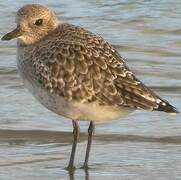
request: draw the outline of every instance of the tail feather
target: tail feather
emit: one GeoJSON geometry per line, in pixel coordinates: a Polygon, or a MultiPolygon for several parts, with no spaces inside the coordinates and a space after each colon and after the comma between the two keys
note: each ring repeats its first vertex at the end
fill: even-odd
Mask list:
{"type": "Polygon", "coordinates": [[[177,109],[166,101],[163,101],[163,103],[160,103],[157,109],[153,109],[157,111],[162,111],[173,114],[178,114],[179,113],[177,109]]]}

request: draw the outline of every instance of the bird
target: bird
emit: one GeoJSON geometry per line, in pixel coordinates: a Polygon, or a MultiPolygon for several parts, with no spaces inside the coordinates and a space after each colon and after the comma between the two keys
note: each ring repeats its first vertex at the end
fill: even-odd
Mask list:
{"type": "Polygon", "coordinates": [[[83,168],[88,169],[89,167],[88,162],[96,123],[104,123],[121,118],[138,109],[142,109],[150,111],[161,111],[172,114],[179,113],[176,108],[167,101],[163,99],[140,81],[129,68],[124,59],[113,46],[102,37],[81,27],[71,24],[59,21],[54,12],[46,6],[39,4],[27,4],[18,10],[16,16],[15,20],[17,27],[12,31],[4,35],[1,39],[6,40],[17,38],[17,65],[19,73],[23,80],[25,86],[41,104],[54,113],[72,120],[73,128],[73,143],[67,170],[75,169],[74,161],[80,130],[79,125],[79,121],[86,121],[90,122],[88,130],[88,140],[83,168]]]}

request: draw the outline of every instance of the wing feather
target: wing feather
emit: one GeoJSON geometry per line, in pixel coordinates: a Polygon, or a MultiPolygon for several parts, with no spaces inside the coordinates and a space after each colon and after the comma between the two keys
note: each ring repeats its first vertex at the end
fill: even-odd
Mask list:
{"type": "Polygon", "coordinates": [[[163,106],[171,106],[173,111],[175,109],[166,101],[162,99],[135,77],[131,70],[126,65],[124,60],[115,49],[100,37],[93,34],[81,28],[74,27],[69,36],[64,36],[64,40],[57,42],[52,42],[51,47],[52,45],[51,51],[47,53],[43,53],[43,49],[39,48],[41,53],[37,53],[36,55],[41,63],[34,62],[33,66],[37,74],[38,80],[50,93],[57,93],[62,96],[68,101],[78,101],[84,103],[96,101],[103,105],[109,105],[124,106],[136,108],[141,108],[149,110],[158,110],[162,106],[161,110],[164,110],[163,106]],[[77,31],[81,32],[81,38],[77,36],[77,31]]]}

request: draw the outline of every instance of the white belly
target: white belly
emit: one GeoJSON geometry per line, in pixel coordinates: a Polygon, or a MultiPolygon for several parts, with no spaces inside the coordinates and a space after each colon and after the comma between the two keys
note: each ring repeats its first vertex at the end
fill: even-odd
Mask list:
{"type": "Polygon", "coordinates": [[[52,94],[48,92],[44,89],[35,85],[30,84],[27,80],[23,80],[25,85],[39,102],[43,105],[48,109],[59,115],[72,119],[76,120],[89,121],[94,121],[99,123],[103,122],[107,122],[118,119],[125,116],[133,111],[133,109],[124,107],[112,106],[107,106],[99,105],[98,102],[87,103],[83,103],[72,101],[67,101],[62,97],[56,94],[52,94]]]}

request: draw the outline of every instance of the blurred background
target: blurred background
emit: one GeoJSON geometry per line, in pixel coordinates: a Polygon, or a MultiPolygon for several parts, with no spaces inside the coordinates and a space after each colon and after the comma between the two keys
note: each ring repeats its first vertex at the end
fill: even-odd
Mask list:
{"type": "MultiPolygon", "coordinates": [[[[154,112],[136,111],[125,118],[108,124],[97,125],[95,139],[91,154],[90,163],[90,171],[85,173],[82,169],[78,169],[74,174],[70,175],[64,169],[68,162],[71,148],[72,134],[72,126],[71,121],[58,116],[47,110],[38,103],[24,87],[16,69],[16,41],[4,42],[0,41],[0,180],[17,180],[21,179],[25,180],[38,179],[42,180],[57,179],[75,179],[80,180],[84,179],[97,180],[107,179],[140,180],[144,179],[148,180],[181,179],[181,115],[173,116],[160,112],[154,112]]],[[[48,0],[42,1],[8,0],[4,1],[0,0],[0,36],[11,30],[15,27],[14,19],[17,10],[25,4],[34,3],[40,3],[46,5],[54,10],[60,21],[66,22],[81,26],[89,30],[102,36],[110,42],[119,52],[125,58],[128,65],[143,82],[181,111],[181,0],[144,0],[105,0],[68,0],[52,1],[48,0]]],[[[82,133],[80,143],[77,150],[76,165],[79,168],[83,163],[86,144],[86,134],[88,123],[80,123],[82,133]]]]}

